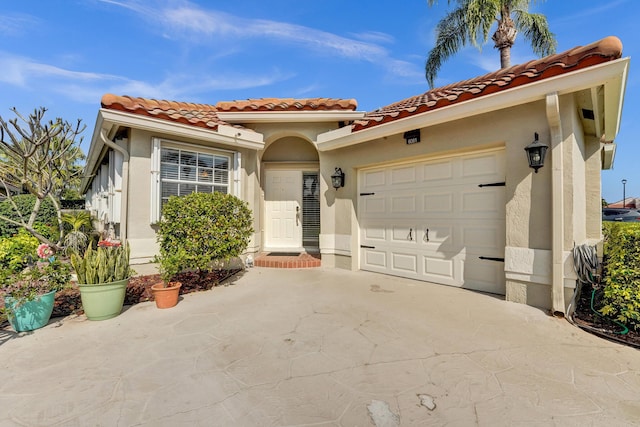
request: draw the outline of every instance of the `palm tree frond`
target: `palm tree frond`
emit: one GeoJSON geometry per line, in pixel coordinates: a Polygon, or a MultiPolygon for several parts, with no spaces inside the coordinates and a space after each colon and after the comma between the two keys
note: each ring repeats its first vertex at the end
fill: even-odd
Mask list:
{"type": "Polygon", "coordinates": [[[546,17],[541,14],[532,14],[522,10],[514,10],[514,21],[517,29],[530,41],[533,52],[537,55],[543,57],[555,53],[557,44],[554,34],[550,31],[546,17]]]}
{"type": "Polygon", "coordinates": [[[466,13],[465,19],[467,27],[468,40],[472,45],[480,50],[482,45],[488,41],[491,28],[495,21],[498,19],[501,8],[501,0],[466,0],[463,7],[466,13]]]}
{"type": "Polygon", "coordinates": [[[444,61],[454,54],[458,52],[468,39],[467,34],[467,27],[465,21],[465,13],[463,8],[459,8],[454,10],[450,13],[438,23],[436,30],[437,37],[435,46],[430,52],[425,65],[425,76],[430,87],[433,88],[435,77],[441,66],[444,61]]]}

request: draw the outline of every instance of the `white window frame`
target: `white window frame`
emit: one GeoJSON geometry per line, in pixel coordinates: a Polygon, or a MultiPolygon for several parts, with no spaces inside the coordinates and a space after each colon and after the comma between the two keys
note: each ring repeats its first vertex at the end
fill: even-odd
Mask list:
{"type": "Polygon", "coordinates": [[[151,199],[150,222],[153,224],[158,222],[161,217],[161,156],[162,148],[172,148],[199,153],[214,155],[221,155],[229,158],[229,188],[228,193],[237,197],[241,197],[239,189],[241,188],[240,181],[240,163],[241,157],[239,152],[215,148],[205,147],[166,139],[153,137],[151,143],[151,199]]]}

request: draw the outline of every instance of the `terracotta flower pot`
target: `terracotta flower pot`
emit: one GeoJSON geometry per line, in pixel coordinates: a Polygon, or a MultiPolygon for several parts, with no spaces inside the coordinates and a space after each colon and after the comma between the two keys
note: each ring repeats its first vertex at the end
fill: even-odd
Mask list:
{"type": "Polygon", "coordinates": [[[167,287],[163,287],[163,283],[157,283],[151,287],[153,293],[157,308],[161,309],[174,307],[178,301],[181,284],[180,282],[170,282],[167,287]]]}

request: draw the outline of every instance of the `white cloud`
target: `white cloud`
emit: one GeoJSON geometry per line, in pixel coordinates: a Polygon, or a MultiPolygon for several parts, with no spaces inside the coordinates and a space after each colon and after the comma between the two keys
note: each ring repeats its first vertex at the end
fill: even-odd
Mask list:
{"type": "Polygon", "coordinates": [[[371,42],[388,43],[392,43],[395,41],[394,37],[388,34],[380,32],[374,31],[368,31],[370,32],[354,33],[352,34],[354,38],[361,40],[371,42]]]}
{"type": "Polygon", "coordinates": [[[19,34],[24,32],[31,26],[35,25],[38,21],[38,19],[32,16],[23,14],[13,14],[11,15],[0,15],[0,34],[10,35],[14,35],[19,34]]]}
{"type": "Polygon", "coordinates": [[[94,103],[105,93],[130,94],[143,97],[167,99],[173,99],[185,96],[195,97],[204,92],[214,90],[243,89],[268,85],[291,78],[293,73],[283,73],[277,70],[256,75],[241,74],[225,75],[217,74],[214,79],[208,75],[174,75],[157,83],[132,79],[126,77],[110,74],[69,70],[29,59],[0,52],[0,61],[3,65],[3,71],[0,75],[0,82],[34,91],[40,90],[57,93],[79,102],[94,103]]]}
{"type": "Polygon", "coordinates": [[[410,63],[392,58],[388,50],[379,44],[392,42],[393,38],[381,32],[370,32],[360,33],[351,38],[304,26],[285,22],[261,19],[249,19],[210,9],[205,9],[185,1],[169,1],[154,9],[146,7],[139,0],[100,0],[106,3],[112,4],[132,10],[141,15],[150,22],[160,25],[162,33],[169,37],[179,37],[198,43],[218,42],[220,37],[225,38],[225,44],[233,45],[234,41],[240,39],[262,40],[267,39],[283,43],[296,44],[324,55],[337,55],[351,60],[364,61],[379,65],[393,74],[400,72],[399,76],[405,77],[410,72],[410,63]]]}

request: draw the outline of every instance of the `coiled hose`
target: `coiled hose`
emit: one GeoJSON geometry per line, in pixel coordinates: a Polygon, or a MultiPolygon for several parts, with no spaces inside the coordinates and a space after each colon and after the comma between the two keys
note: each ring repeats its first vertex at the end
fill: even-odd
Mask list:
{"type": "Polygon", "coordinates": [[[568,309],[568,318],[571,323],[583,329],[600,334],[604,332],[604,330],[585,325],[576,325],[573,319],[573,315],[575,310],[575,305],[581,294],[583,285],[591,285],[591,290],[590,307],[593,313],[598,316],[616,324],[622,328],[621,331],[612,332],[618,335],[626,335],[629,331],[627,326],[613,319],[604,316],[594,309],[594,304],[595,294],[598,286],[597,279],[598,261],[596,247],[585,244],[574,247],[573,252],[574,268],[578,277],[577,284],[568,309]]]}

